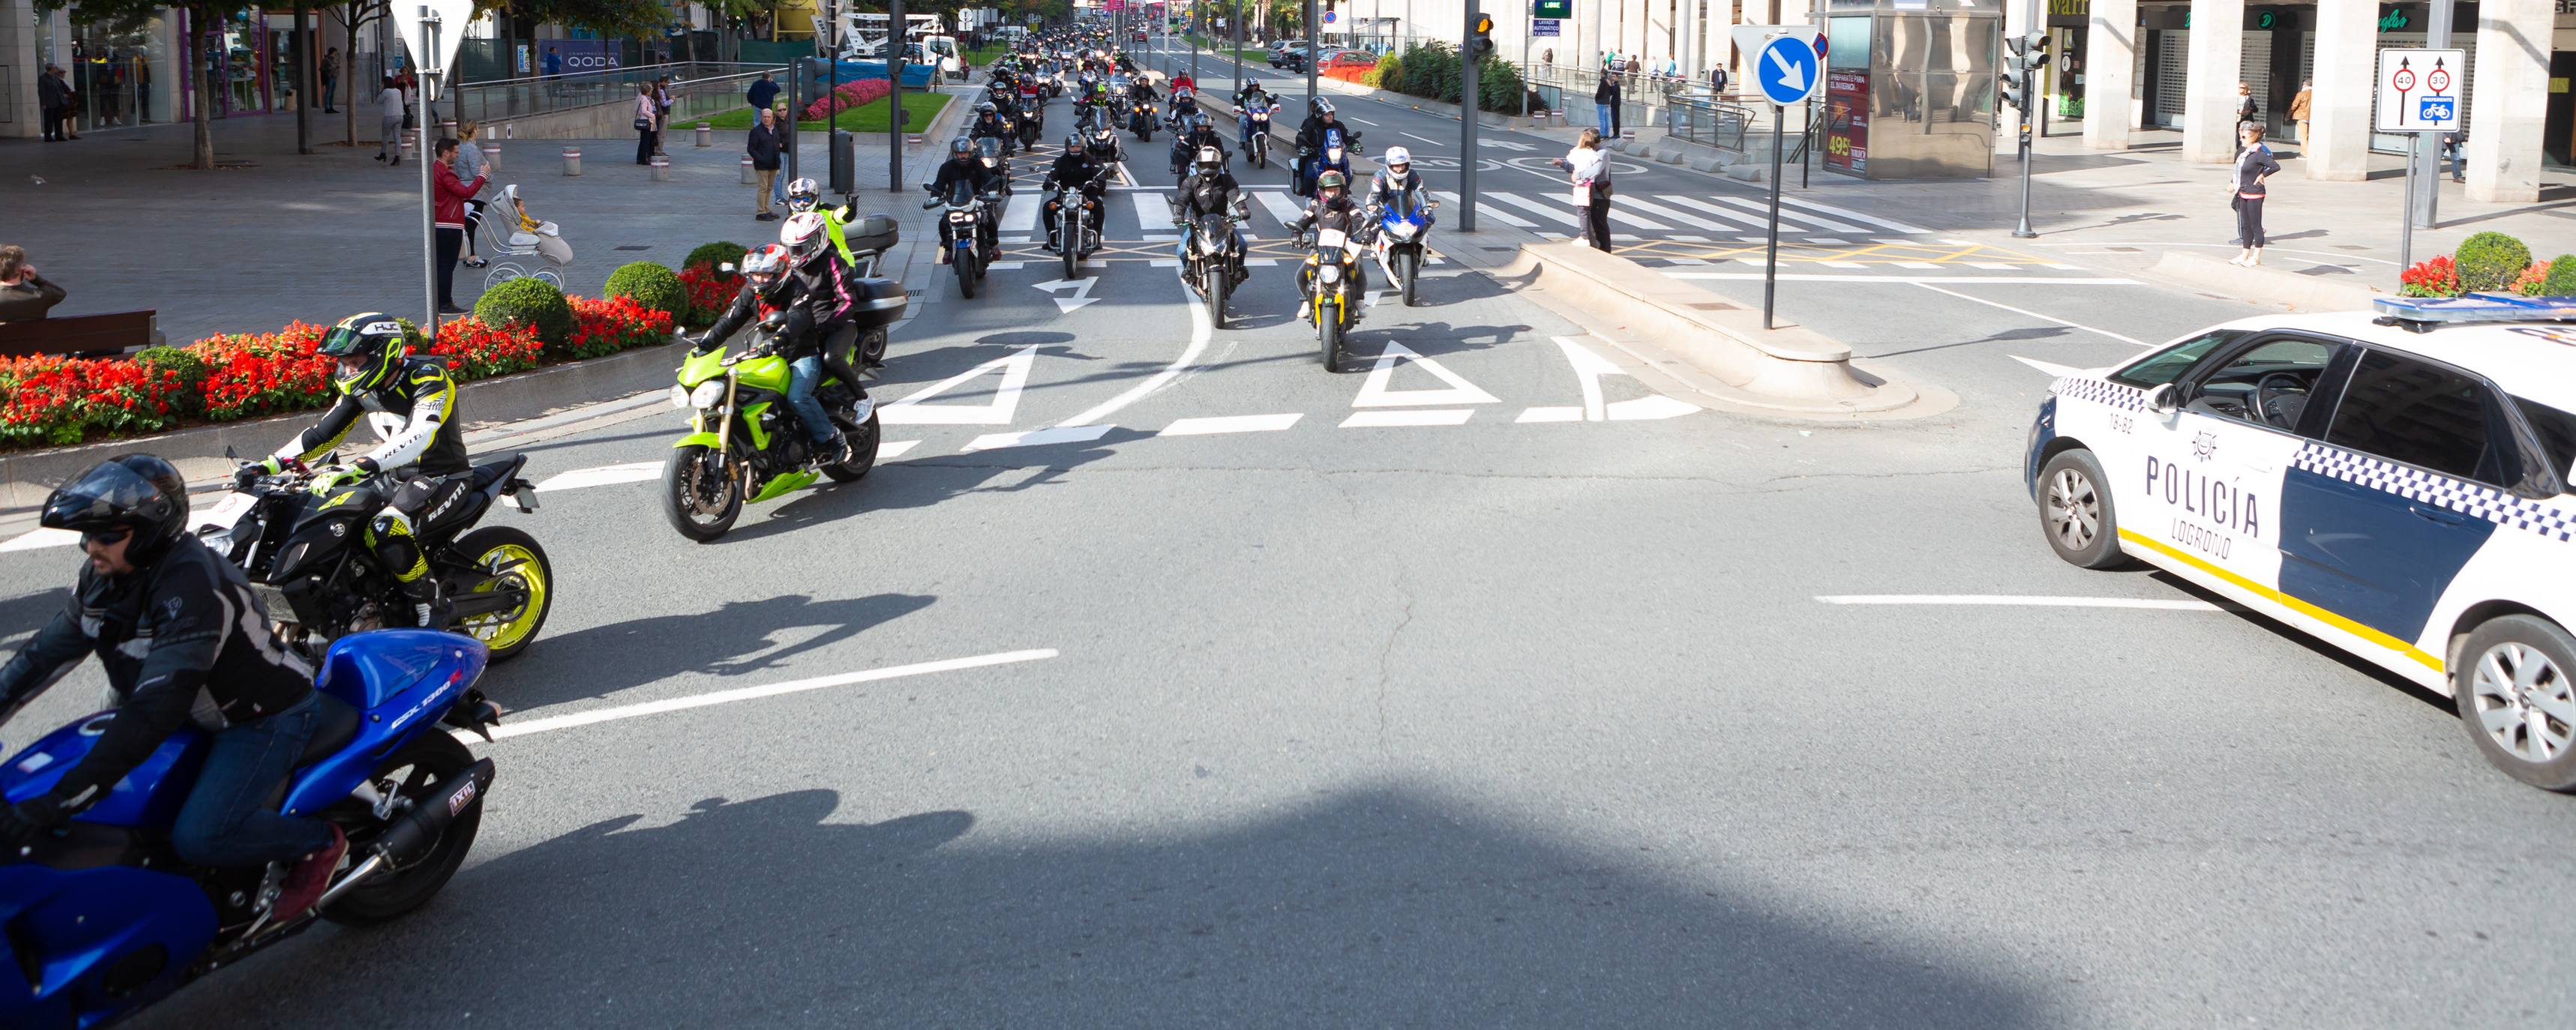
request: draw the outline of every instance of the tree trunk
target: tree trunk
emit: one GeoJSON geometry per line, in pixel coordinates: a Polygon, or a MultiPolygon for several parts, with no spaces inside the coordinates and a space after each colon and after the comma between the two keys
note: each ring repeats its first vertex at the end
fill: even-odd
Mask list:
{"type": "Polygon", "coordinates": [[[354,103],[358,82],[355,77],[356,26],[344,24],[344,33],[341,81],[347,84],[353,95],[340,99],[348,105],[342,109],[344,116],[344,140],[347,146],[355,147],[354,122],[354,103]]]}
{"type": "Polygon", "coordinates": [[[192,113],[193,131],[193,168],[200,170],[212,170],[215,166],[211,130],[210,108],[216,93],[215,73],[205,55],[203,8],[188,8],[188,51],[191,60],[190,73],[197,77],[198,87],[192,113]]]}

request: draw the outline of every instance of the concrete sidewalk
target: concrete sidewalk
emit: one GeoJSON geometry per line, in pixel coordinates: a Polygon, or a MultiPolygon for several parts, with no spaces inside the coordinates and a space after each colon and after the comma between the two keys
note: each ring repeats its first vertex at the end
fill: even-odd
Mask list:
{"type": "MultiPolygon", "coordinates": [[[[325,323],[371,308],[419,318],[424,301],[419,172],[413,161],[392,169],[374,160],[375,117],[362,108],[357,147],[336,144],[340,116],[316,114],[315,154],[297,155],[291,116],[248,117],[215,122],[212,132],[221,171],[201,172],[176,168],[191,158],[190,126],[183,123],[90,133],[72,143],[1,141],[0,242],[24,246],[31,264],[69,291],[58,316],[156,308],[167,340],[176,345],[217,333],[272,331],[295,319],[325,323]]],[[[559,223],[578,257],[561,271],[568,292],[596,295],[614,267],[640,259],[675,265],[696,245],[718,239],[753,244],[774,238],[779,223],[754,221],[753,187],[739,182],[740,142],[697,148],[689,132],[675,130],[666,141],[671,180],[653,182],[648,168],[633,164],[635,139],[503,141],[491,191],[515,182],[533,215],[559,223]],[[583,175],[564,177],[560,153],[568,146],[582,149],[583,175]]],[[[913,187],[890,194],[884,136],[860,142],[857,173],[861,208],[892,212],[907,228],[889,267],[905,269],[922,223],[913,187]]],[[[798,153],[802,174],[825,180],[827,160],[821,134],[808,134],[798,153]]],[[[920,182],[941,156],[933,145],[906,148],[906,184],[920,182]]],[[[458,267],[453,299],[469,309],[480,294],[486,271],[458,267]]]]}

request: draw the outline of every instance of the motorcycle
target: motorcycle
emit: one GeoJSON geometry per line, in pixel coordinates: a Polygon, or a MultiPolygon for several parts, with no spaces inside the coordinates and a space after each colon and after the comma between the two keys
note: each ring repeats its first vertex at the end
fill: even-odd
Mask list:
{"type": "Polygon", "coordinates": [[[1140,141],[1150,141],[1157,119],[1155,109],[1150,101],[1139,98],[1129,102],[1127,106],[1129,128],[1140,141]]]}
{"type": "MultiPolygon", "coordinates": [[[[302,462],[289,462],[281,473],[255,473],[247,463],[237,468],[234,491],[214,506],[198,532],[201,540],[241,569],[276,624],[276,636],[309,658],[320,658],[334,640],[410,619],[411,604],[369,544],[369,522],[381,509],[391,489],[380,476],[318,495],[309,489],[310,471],[302,462]]],[[[442,628],[478,639],[497,663],[516,657],[532,643],[549,613],[554,579],[545,551],[531,535],[514,527],[488,526],[466,532],[505,495],[523,512],[537,511],[534,486],[519,476],[527,458],[514,455],[471,468],[469,490],[453,503],[425,513],[413,526],[413,536],[449,608],[442,628]]]]}
{"type": "MultiPolygon", "coordinates": [[[[1079,261],[1100,248],[1101,204],[1082,186],[1060,183],[1048,203],[1050,209],[1058,212],[1058,249],[1063,268],[1063,278],[1070,280],[1078,278],[1079,261]]],[[[1109,177],[1105,169],[1094,181],[1109,177]]]]}
{"type": "Polygon", "coordinates": [[[999,192],[1003,197],[1012,194],[1012,169],[1008,157],[1012,143],[1016,140],[1016,136],[1006,137],[981,137],[976,140],[979,153],[978,158],[986,168],[994,173],[1001,184],[999,192]]]}
{"type": "MultiPolygon", "coordinates": [[[[489,659],[482,644],[449,633],[391,629],[341,638],[327,650],[317,685],[324,713],[285,791],[283,811],[330,821],[347,836],[350,863],[308,912],[280,919],[272,908],[284,882],[283,866],[215,869],[189,866],[168,845],[169,833],[209,753],[211,736],[189,724],[176,731],[145,762],[64,827],[44,834],[0,870],[0,906],[8,931],[0,936],[0,1026],[65,1030],[117,1022],[205,975],[325,921],[356,926],[386,923],[426,905],[462,865],[478,833],[482,800],[495,778],[491,759],[476,759],[448,728],[488,734],[499,714],[473,687],[489,659]]],[[[111,714],[101,712],[45,735],[0,768],[0,790],[13,803],[44,793],[95,747],[111,714]]]]}
{"type": "Polygon", "coordinates": [[[1425,241],[1429,226],[1428,212],[1439,207],[1438,200],[1418,201],[1409,208],[1400,209],[1395,205],[1403,203],[1405,195],[1398,195],[1396,202],[1376,211],[1381,223],[1372,244],[1375,260],[1388,277],[1386,281],[1398,291],[1405,306],[1416,306],[1418,277],[1426,249],[1425,241]]]}
{"type": "Polygon", "coordinates": [[[1298,197],[1311,198],[1314,194],[1314,183],[1323,171],[1330,170],[1340,171],[1346,180],[1351,176],[1349,156],[1358,152],[1360,133],[1348,133],[1342,146],[1326,146],[1319,155],[1316,147],[1301,145],[1298,154],[1298,173],[1293,191],[1298,197]]]}
{"type": "Polygon", "coordinates": [[[1357,322],[1352,305],[1365,300],[1350,293],[1354,267],[1362,246],[1340,229],[1319,228],[1312,237],[1312,252],[1304,261],[1311,273],[1312,295],[1307,299],[1319,341],[1322,363],[1329,373],[1342,373],[1347,349],[1347,334],[1357,322]]]}
{"type": "Polygon", "coordinates": [[[1034,148],[1043,133],[1044,111],[1044,99],[1034,82],[1024,86],[1019,102],[1017,119],[1020,148],[1026,150],[1034,148]]]}
{"type": "Polygon", "coordinates": [[[1173,224],[1183,230],[1177,246],[1184,279],[1205,306],[1213,329],[1222,330],[1225,326],[1225,311],[1235,280],[1228,252],[1236,225],[1248,220],[1248,211],[1238,208],[1232,215],[1215,213],[1203,214],[1194,222],[1186,218],[1176,218],[1173,224]]]}
{"type": "MultiPolygon", "coordinates": [[[[1257,106],[1250,110],[1251,127],[1248,141],[1244,144],[1255,167],[1266,169],[1268,151],[1271,145],[1270,128],[1272,117],[1277,105],[1257,106]]],[[[1238,106],[1233,109],[1238,118],[1246,113],[1244,108],[1238,106]]]]}
{"type": "MultiPolygon", "coordinates": [[[[791,367],[776,351],[781,322],[773,317],[754,327],[752,343],[737,355],[724,346],[692,349],[684,358],[670,397],[675,408],[693,411],[690,433],[676,443],[663,472],[665,516],[682,535],[703,544],[728,532],[745,504],[768,501],[813,483],[819,474],[844,483],[864,478],[874,465],[882,435],[873,400],[827,374],[815,393],[835,426],[846,436],[853,455],[846,463],[825,464],[785,400],[791,367]]],[[[859,331],[863,335],[900,319],[909,302],[899,282],[887,279],[860,280],[859,331]]]]}
{"type": "Polygon", "coordinates": [[[969,183],[960,181],[946,198],[935,196],[923,205],[925,209],[946,205],[946,210],[938,222],[941,230],[939,263],[951,265],[955,270],[961,296],[968,299],[974,298],[985,268],[998,254],[998,247],[987,240],[992,234],[986,231],[990,222],[988,197],[976,194],[969,183]]]}

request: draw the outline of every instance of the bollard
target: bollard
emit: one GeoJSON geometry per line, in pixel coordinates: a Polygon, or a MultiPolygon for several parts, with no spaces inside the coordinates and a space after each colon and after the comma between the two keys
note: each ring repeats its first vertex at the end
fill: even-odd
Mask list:
{"type": "Polygon", "coordinates": [[[653,181],[666,182],[670,180],[670,163],[668,158],[664,156],[657,156],[651,159],[651,177],[653,181]]]}
{"type": "Polygon", "coordinates": [[[502,146],[498,140],[482,145],[487,167],[491,170],[497,171],[500,167],[502,146]]]}
{"type": "Polygon", "coordinates": [[[569,177],[576,177],[582,175],[581,164],[581,152],[578,148],[568,147],[562,150],[563,170],[562,174],[569,177]]]}
{"type": "Polygon", "coordinates": [[[708,123],[702,122],[695,125],[695,146],[704,148],[713,146],[712,128],[708,123]]]}
{"type": "Polygon", "coordinates": [[[740,160],[740,181],[744,184],[752,184],[756,182],[756,175],[753,160],[747,156],[740,160]]]}
{"type": "Polygon", "coordinates": [[[416,159],[415,151],[415,135],[405,130],[400,136],[399,145],[399,157],[406,159],[416,159]]]}

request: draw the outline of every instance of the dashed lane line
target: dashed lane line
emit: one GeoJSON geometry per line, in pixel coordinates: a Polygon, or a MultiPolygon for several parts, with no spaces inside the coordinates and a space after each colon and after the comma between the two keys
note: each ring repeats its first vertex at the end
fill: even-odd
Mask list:
{"type": "Polygon", "coordinates": [[[1293,427],[1302,417],[1302,412],[1253,415],[1183,418],[1176,420],[1161,430],[1158,436],[1185,436],[1280,431],[1293,427]]]}
{"type": "MultiPolygon", "coordinates": [[[[620,720],[836,687],[914,676],[1014,664],[1056,658],[1061,652],[1052,648],[1013,651],[919,663],[763,685],[507,723],[489,728],[495,741],[620,720]]],[[[475,744],[475,738],[464,731],[455,731],[460,740],[475,744]]]]}
{"type": "Polygon", "coordinates": [[[2203,600],[2020,595],[1885,595],[1818,595],[1813,599],[1824,604],[1843,606],[1980,606],[2124,609],[2204,612],[2221,612],[2233,609],[2203,600]]]}

